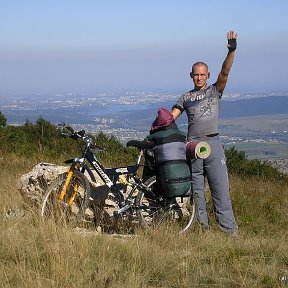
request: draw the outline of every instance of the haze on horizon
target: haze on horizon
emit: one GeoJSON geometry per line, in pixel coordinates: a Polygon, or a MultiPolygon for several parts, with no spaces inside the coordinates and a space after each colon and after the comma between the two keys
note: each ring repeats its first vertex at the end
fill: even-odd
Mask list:
{"type": "Polygon", "coordinates": [[[213,0],[208,0],[200,4],[190,0],[176,1],[170,0],[148,1],[116,0],[99,1],[87,0],[83,1],[69,0],[55,1],[18,0],[10,1],[0,0],[0,98],[15,94],[42,93],[88,93],[100,91],[116,91],[151,90],[156,89],[186,91],[193,86],[189,74],[191,64],[199,60],[206,62],[209,66],[211,74],[211,82],[215,81],[227,51],[226,44],[226,32],[233,28],[238,34],[238,49],[226,91],[252,90],[256,91],[277,90],[288,91],[287,71],[288,59],[287,55],[288,47],[288,2],[284,0],[269,2],[243,0],[238,2],[224,0],[216,4],[213,0]]]}

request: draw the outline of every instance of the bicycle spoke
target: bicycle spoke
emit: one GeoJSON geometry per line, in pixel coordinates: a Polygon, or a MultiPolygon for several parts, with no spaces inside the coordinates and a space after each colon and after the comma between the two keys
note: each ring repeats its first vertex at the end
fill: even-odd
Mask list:
{"type": "Polygon", "coordinates": [[[41,216],[43,220],[51,219],[57,223],[61,223],[65,224],[85,222],[85,212],[88,205],[89,198],[90,194],[90,188],[89,183],[85,176],[80,172],[75,170],[71,179],[68,186],[66,182],[67,181],[67,173],[59,176],[54,183],[52,183],[44,197],[44,199],[41,210],[41,216]],[[65,182],[67,188],[65,189],[65,193],[63,193],[63,187],[65,186],[65,182]]]}
{"type": "Polygon", "coordinates": [[[192,224],[195,214],[195,207],[193,202],[190,197],[178,197],[172,200],[168,200],[157,196],[156,177],[152,177],[146,181],[145,184],[151,190],[155,190],[155,194],[152,192],[141,191],[138,195],[136,200],[138,208],[137,213],[141,226],[145,228],[160,226],[172,226],[181,233],[185,232],[192,224]]]}

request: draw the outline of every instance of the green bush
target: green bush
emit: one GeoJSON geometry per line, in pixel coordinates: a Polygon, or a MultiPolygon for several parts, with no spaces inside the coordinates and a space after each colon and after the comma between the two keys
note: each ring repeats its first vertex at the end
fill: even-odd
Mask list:
{"type": "MultiPolygon", "coordinates": [[[[82,142],[78,140],[76,141],[66,136],[62,135],[60,130],[57,127],[41,117],[39,117],[35,124],[28,121],[22,126],[7,126],[0,129],[0,147],[2,155],[9,154],[13,154],[20,157],[33,157],[38,159],[41,161],[47,161],[46,159],[57,162],[62,162],[64,159],[72,157],[80,156],[82,146],[82,142]]],[[[108,136],[101,132],[95,136],[89,135],[93,138],[96,145],[104,148],[103,152],[96,152],[96,156],[106,165],[113,166],[134,164],[137,152],[135,149],[128,149],[119,142],[115,136],[108,136]]]]}
{"type": "Polygon", "coordinates": [[[235,147],[231,147],[225,150],[226,159],[229,172],[230,173],[243,177],[252,176],[256,176],[264,179],[271,180],[279,180],[284,178],[285,176],[275,168],[268,163],[258,160],[259,159],[248,160],[246,155],[244,151],[238,151],[235,147]]]}
{"type": "Polygon", "coordinates": [[[1,111],[0,112],[0,128],[2,128],[6,126],[7,122],[7,118],[3,115],[1,111]]]}

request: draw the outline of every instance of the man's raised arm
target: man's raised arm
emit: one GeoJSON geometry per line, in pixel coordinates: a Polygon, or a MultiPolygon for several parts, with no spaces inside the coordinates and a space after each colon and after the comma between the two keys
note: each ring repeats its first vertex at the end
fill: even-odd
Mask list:
{"type": "Polygon", "coordinates": [[[237,45],[237,40],[236,42],[237,37],[237,33],[233,31],[229,31],[227,34],[228,46],[227,44],[228,50],[228,52],[226,57],[222,65],[222,67],[215,84],[219,92],[223,93],[227,83],[229,73],[232,66],[234,60],[235,52],[237,45]]]}

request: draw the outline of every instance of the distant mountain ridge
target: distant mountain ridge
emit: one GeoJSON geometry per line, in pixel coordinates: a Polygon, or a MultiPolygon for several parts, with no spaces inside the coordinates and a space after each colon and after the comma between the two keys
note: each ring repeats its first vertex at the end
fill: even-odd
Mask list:
{"type": "MultiPolygon", "coordinates": [[[[220,119],[229,119],[243,117],[251,117],[256,116],[267,115],[288,114],[288,96],[273,96],[271,97],[262,97],[249,99],[245,99],[230,101],[225,100],[221,101],[221,110],[220,119]]],[[[158,108],[162,107],[171,110],[176,101],[175,100],[168,101],[161,103],[157,103],[150,104],[148,108],[141,110],[136,111],[132,109],[128,111],[128,110],[118,115],[118,120],[116,126],[124,126],[129,127],[132,123],[139,128],[144,127],[150,126],[152,122],[156,117],[158,108]],[[126,121],[123,119],[128,119],[128,122],[124,123],[126,121]]],[[[183,126],[187,122],[186,113],[184,111],[183,115],[176,121],[183,126]]],[[[115,113],[112,117],[116,117],[115,113]]]]}
{"type": "Polygon", "coordinates": [[[233,101],[221,101],[221,118],[228,118],[243,117],[264,115],[275,114],[288,114],[288,96],[272,96],[268,97],[262,97],[250,99],[244,99],[233,101]]]}

